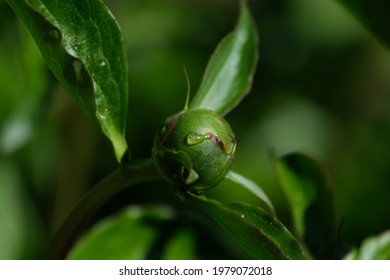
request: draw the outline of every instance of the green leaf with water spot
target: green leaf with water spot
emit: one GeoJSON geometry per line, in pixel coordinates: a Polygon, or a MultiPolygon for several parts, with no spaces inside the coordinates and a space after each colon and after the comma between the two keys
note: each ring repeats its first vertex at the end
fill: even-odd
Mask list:
{"type": "Polygon", "coordinates": [[[124,46],[119,28],[114,18],[102,1],[98,0],[66,0],[62,1],[42,0],[6,0],[15,12],[26,25],[39,48],[49,67],[62,85],[84,112],[103,132],[112,142],[116,157],[120,161],[127,150],[127,144],[124,137],[127,106],[127,65],[124,46]]]}
{"type": "Polygon", "coordinates": [[[221,115],[225,115],[235,107],[249,91],[251,86],[257,62],[258,54],[257,50],[258,40],[257,31],[251,15],[246,3],[242,1],[239,19],[234,31],[222,40],[212,56],[209,62],[199,89],[190,104],[189,109],[195,109],[199,108],[208,109],[217,112],[221,115]]]}
{"type": "Polygon", "coordinates": [[[305,155],[297,153],[294,153],[275,159],[275,166],[281,188],[285,195],[290,206],[294,229],[297,235],[308,247],[317,258],[325,258],[331,254],[329,250],[333,241],[335,240],[335,228],[334,205],[329,177],[324,167],[317,161],[305,155]]]}
{"type": "Polygon", "coordinates": [[[240,203],[221,203],[217,201],[193,194],[188,194],[188,200],[193,204],[201,209],[219,224],[255,259],[306,259],[299,243],[293,235],[273,216],[261,208],[251,205],[240,203]]]}

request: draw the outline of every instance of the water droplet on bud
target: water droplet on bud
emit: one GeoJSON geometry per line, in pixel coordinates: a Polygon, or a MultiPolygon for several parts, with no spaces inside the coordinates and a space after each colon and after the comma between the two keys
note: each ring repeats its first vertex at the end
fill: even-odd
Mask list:
{"type": "Polygon", "coordinates": [[[212,135],[208,133],[204,134],[189,134],[186,139],[187,146],[188,145],[195,145],[200,143],[206,140],[208,140],[212,139],[212,135]]]}

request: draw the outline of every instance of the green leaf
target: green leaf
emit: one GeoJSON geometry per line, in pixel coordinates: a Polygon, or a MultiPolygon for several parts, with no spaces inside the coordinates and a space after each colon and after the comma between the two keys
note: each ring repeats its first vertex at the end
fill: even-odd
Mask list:
{"type": "Polygon", "coordinates": [[[259,186],[254,182],[237,173],[233,171],[229,171],[227,175],[226,174],[226,179],[228,179],[236,183],[245,188],[251,192],[260,199],[263,204],[264,204],[271,214],[275,214],[275,211],[271,201],[261,187],[259,186]]]}
{"type": "Polygon", "coordinates": [[[390,46],[390,34],[388,30],[388,26],[390,26],[390,18],[388,14],[390,10],[390,2],[387,0],[373,0],[369,1],[365,0],[336,0],[344,6],[355,16],[380,40],[389,48],[390,46]]]}
{"type": "Polygon", "coordinates": [[[23,177],[14,163],[10,161],[0,160],[0,179],[1,177],[0,189],[0,259],[34,259],[42,257],[43,251],[40,249],[44,243],[43,225],[40,220],[37,212],[30,198],[26,195],[23,181],[20,179],[23,177]]]}
{"type": "Polygon", "coordinates": [[[202,108],[211,110],[223,115],[227,114],[231,110],[240,102],[245,94],[247,94],[251,86],[258,56],[257,49],[258,42],[257,33],[254,22],[244,1],[242,1],[239,19],[234,31],[230,34],[221,42],[212,56],[209,62],[199,89],[190,104],[190,109],[202,108]]]}
{"type": "Polygon", "coordinates": [[[359,251],[359,259],[364,260],[390,260],[390,231],[387,231],[377,236],[367,238],[365,241],[364,240],[359,251]]]}
{"type": "Polygon", "coordinates": [[[313,254],[318,257],[325,257],[334,238],[334,232],[335,226],[334,217],[333,200],[328,178],[324,169],[313,159],[301,154],[295,153],[279,158],[275,161],[275,165],[281,188],[285,194],[291,208],[292,218],[295,230],[299,238],[305,242],[313,254]]]}
{"type": "Polygon", "coordinates": [[[254,206],[240,203],[223,203],[192,194],[188,194],[188,200],[206,213],[225,229],[254,259],[305,259],[301,246],[291,233],[275,218],[262,209],[254,206]]]}
{"type": "Polygon", "coordinates": [[[143,160],[139,161],[132,161],[131,164],[123,165],[103,179],[90,190],[84,196],[75,206],[56,233],[52,241],[48,254],[48,259],[64,259],[68,252],[84,228],[99,209],[110,199],[115,195],[124,190],[139,184],[160,180],[161,178],[154,166],[149,160],[143,160]]]}
{"type": "Polygon", "coordinates": [[[101,128],[104,133],[111,141],[114,147],[116,158],[120,161],[127,149],[127,144],[124,137],[127,106],[127,67],[124,46],[119,28],[115,20],[101,0],[69,0],[65,1],[37,0],[6,0],[28,28],[48,65],[58,80],[90,119],[101,128]]]}
{"type": "Polygon", "coordinates": [[[186,229],[182,229],[176,231],[168,242],[165,246],[165,250],[163,253],[162,259],[173,260],[188,260],[197,259],[198,257],[196,253],[197,252],[195,236],[190,230],[186,229]]]}
{"type": "Polygon", "coordinates": [[[125,259],[134,259],[132,260],[146,259],[155,242],[159,239],[159,231],[157,225],[162,222],[171,220],[173,213],[172,209],[168,207],[149,207],[131,206],[118,216],[114,217],[108,218],[100,222],[84,235],[73,248],[69,254],[68,259],[89,260],[87,259],[103,260],[112,259],[116,260],[125,259]]]}

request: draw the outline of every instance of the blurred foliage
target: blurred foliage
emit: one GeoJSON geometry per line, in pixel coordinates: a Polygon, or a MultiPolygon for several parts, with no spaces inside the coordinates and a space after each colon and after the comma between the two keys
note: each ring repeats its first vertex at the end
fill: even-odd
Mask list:
{"type": "Polygon", "coordinates": [[[337,0],[341,3],[346,7],[357,17],[363,22],[368,29],[372,32],[388,47],[390,46],[390,34],[385,26],[389,26],[390,20],[387,13],[390,9],[390,3],[385,0],[374,0],[370,1],[364,0],[337,0]]]}
{"type": "MultiPolygon", "coordinates": [[[[359,246],[367,236],[377,235],[390,228],[388,209],[390,172],[390,55],[387,42],[390,34],[385,29],[388,18],[382,16],[388,9],[362,0],[357,2],[360,13],[351,12],[346,4],[354,1],[304,0],[254,0],[248,2],[257,24],[260,37],[260,58],[251,93],[227,117],[239,141],[233,169],[261,185],[273,203],[280,219],[289,224],[288,204],[278,185],[269,152],[279,155],[294,151],[300,151],[318,158],[329,168],[332,180],[340,254],[346,254],[350,248],[359,246]],[[358,20],[363,13],[366,19],[376,19],[366,29],[364,20],[358,20]]],[[[87,189],[114,169],[116,162],[110,143],[85,117],[58,84],[48,70],[27,31],[4,1],[0,1],[0,191],[0,259],[44,258],[51,236],[73,205],[87,189]]],[[[129,97],[127,139],[134,158],[149,157],[155,130],[162,120],[181,109],[185,101],[186,85],[183,69],[185,63],[191,81],[192,92],[196,92],[209,57],[216,45],[235,25],[238,9],[237,1],[203,0],[186,1],[172,0],[139,0],[125,1],[105,1],[117,19],[123,33],[129,66],[129,97]]],[[[115,213],[133,203],[161,204],[167,202],[182,211],[183,205],[173,197],[173,192],[168,186],[153,186],[147,190],[140,187],[117,197],[103,209],[96,220],[115,213]]],[[[257,203],[256,198],[226,180],[219,186],[208,195],[224,202],[234,200],[257,203]]],[[[211,224],[209,219],[192,209],[207,228],[195,235],[200,247],[206,246],[210,231],[224,239],[223,244],[234,244],[211,224]]],[[[174,245],[193,240],[194,227],[184,227],[171,242],[171,251],[165,251],[166,256],[176,255],[174,245]]],[[[199,254],[203,258],[246,258],[234,245],[226,252],[217,246],[215,255],[199,254]]],[[[179,225],[189,217],[181,217],[171,222],[179,225]]]]}
{"type": "Polygon", "coordinates": [[[390,232],[387,231],[377,236],[371,236],[364,240],[361,245],[360,249],[354,248],[344,259],[363,260],[386,260],[390,259],[390,232]]]}
{"type": "MultiPolygon", "coordinates": [[[[172,209],[161,207],[153,209],[143,209],[139,207],[133,206],[121,215],[101,222],[85,236],[78,243],[72,250],[69,255],[69,259],[146,259],[155,246],[156,241],[161,241],[158,231],[153,228],[163,223],[169,224],[168,222],[173,219],[173,213],[172,209]]],[[[191,242],[187,243],[185,242],[181,245],[188,248],[191,247],[191,242]]],[[[194,258],[190,255],[189,259],[194,258]]]]}
{"type": "Polygon", "coordinates": [[[156,205],[132,205],[122,210],[116,215],[105,218],[91,228],[76,244],[68,254],[68,259],[134,259],[163,259],[180,260],[203,259],[220,259],[249,258],[238,248],[231,250],[227,244],[231,244],[231,238],[220,238],[221,231],[210,230],[210,225],[194,218],[188,211],[179,212],[171,206],[156,205]]]}
{"type": "Polygon", "coordinates": [[[329,175],[320,163],[309,157],[296,153],[291,153],[275,160],[275,169],[277,173],[281,188],[291,208],[291,219],[296,235],[307,247],[309,254],[316,259],[327,259],[332,257],[333,244],[336,238],[335,232],[334,207],[332,192],[329,180],[329,175]]]}

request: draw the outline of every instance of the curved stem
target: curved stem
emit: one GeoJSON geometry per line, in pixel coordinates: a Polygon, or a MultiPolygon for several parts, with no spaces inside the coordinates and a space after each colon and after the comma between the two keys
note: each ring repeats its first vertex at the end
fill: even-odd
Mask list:
{"type": "Polygon", "coordinates": [[[48,258],[51,259],[64,259],[69,250],[75,242],[83,229],[99,208],[115,195],[121,191],[138,184],[160,180],[161,177],[149,159],[140,161],[132,162],[125,166],[122,166],[103,179],[88,192],[85,195],[76,205],[64,221],[54,237],[49,251],[48,258]]]}

